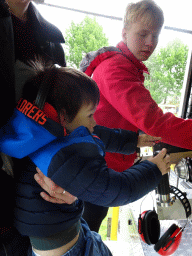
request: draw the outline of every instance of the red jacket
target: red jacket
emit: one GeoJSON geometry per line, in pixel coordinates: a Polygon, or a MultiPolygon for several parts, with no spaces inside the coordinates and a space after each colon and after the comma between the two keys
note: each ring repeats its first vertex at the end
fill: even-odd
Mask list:
{"type": "MultiPolygon", "coordinates": [[[[95,117],[97,124],[109,127],[110,128],[121,128],[137,132],[139,129],[148,134],[154,136],[161,136],[163,142],[176,146],[192,150],[192,120],[185,120],[176,117],[171,113],[163,113],[151,96],[149,91],[144,86],[144,77],[143,72],[148,72],[144,64],[136,59],[123,42],[120,42],[117,47],[121,53],[117,51],[108,51],[102,53],[94,59],[85,72],[89,75],[93,74],[93,78],[99,87],[100,91],[100,102],[96,112],[95,117]]],[[[123,155],[109,153],[105,155],[108,166],[120,172],[128,168],[132,165],[136,155],[127,156],[123,155]]]]}

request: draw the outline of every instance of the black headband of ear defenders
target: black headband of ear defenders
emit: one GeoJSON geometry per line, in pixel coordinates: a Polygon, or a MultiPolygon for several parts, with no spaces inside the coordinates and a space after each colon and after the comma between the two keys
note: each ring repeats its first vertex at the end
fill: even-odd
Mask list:
{"type": "Polygon", "coordinates": [[[46,74],[45,75],[38,91],[37,94],[35,102],[35,106],[36,106],[40,109],[42,110],[46,101],[48,95],[51,87],[54,83],[55,77],[55,71],[56,70],[52,69],[46,74]],[[47,82],[50,80],[51,80],[51,82],[47,82]]]}
{"type": "Polygon", "coordinates": [[[41,125],[52,134],[57,137],[59,136],[63,136],[63,127],[59,124],[49,118],[46,117],[41,110],[43,109],[45,103],[51,87],[53,85],[56,78],[56,72],[54,68],[53,68],[46,74],[45,75],[37,93],[36,100],[35,98],[35,103],[33,104],[24,99],[22,99],[18,102],[17,109],[21,112],[37,122],[41,125]],[[35,108],[33,107],[37,107],[36,112],[34,111],[33,110],[31,114],[31,109],[35,108]],[[48,81],[50,80],[51,82],[48,81]]]}

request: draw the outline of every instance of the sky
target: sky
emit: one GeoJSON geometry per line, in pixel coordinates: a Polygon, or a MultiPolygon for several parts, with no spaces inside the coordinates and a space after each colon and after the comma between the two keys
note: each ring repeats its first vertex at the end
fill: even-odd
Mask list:
{"type": "MultiPolygon", "coordinates": [[[[102,14],[118,17],[123,17],[124,13],[126,7],[129,2],[138,2],[135,0],[120,0],[116,1],[106,0],[99,0],[95,1],[89,0],[72,0],[68,1],[62,0],[45,0],[45,4],[46,3],[68,7],[102,14]]],[[[165,19],[165,26],[171,26],[184,29],[192,30],[192,20],[191,16],[192,4],[192,0],[156,0],[156,2],[162,9],[164,13],[165,19]]],[[[80,22],[85,18],[85,14],[80,13],[48,6],[44,5],[37,5],[37,7],[43,16],[50,22],[58,27],[62,32],[65,36],[65,31],[70,25],[73,20],[76,24],[80,22]]],[[[115,46],[121,39],[122,21],[107,19],[109,18],[96,17],[97,22],[103,27],[103,30],[109,40],[109,44],[115,46]]],[[[174,40],[175,37],[180,38],[186,45],[187,43],[190,48],[192,44],[192,35],[184,33],[163,29],[160,35],[159,40],[159,47],[164,46],[170,41],[174,40]]]]}

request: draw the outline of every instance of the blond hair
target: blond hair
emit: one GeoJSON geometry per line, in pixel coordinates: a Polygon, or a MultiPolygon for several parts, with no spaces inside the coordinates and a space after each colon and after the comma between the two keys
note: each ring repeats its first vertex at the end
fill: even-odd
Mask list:
{"type": "Polygon", "coordinates": [[[124,17],[124,28],[127,29],[128,29],[131,24],[136,22],[139,20],[145,24],[153,25],[154,26],[158,28],[160,28],[163,26],[164,20],[164,15],[162,9],[152,0],[143,0],[136,3],[132,3],[128,4],[124,17]]]}

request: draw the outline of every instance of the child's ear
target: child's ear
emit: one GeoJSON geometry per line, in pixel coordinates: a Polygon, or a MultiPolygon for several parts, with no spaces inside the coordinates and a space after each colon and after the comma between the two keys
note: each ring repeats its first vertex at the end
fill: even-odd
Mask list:
{"type": "Polygon", "coordinates": [[[63,127],[67,126],[66,125],[66,119],[67,115],[66,114],[66,110],[64,109],[63,108],[60,112],[59,116],[60,118],[60,122],[63,127]]]}
{"type": "Polygon", "coordinates": [[[64,136],[67,136],[67,132],[66,128],[67,120],[68,119],[67,116],[65,109],[62,109],[60,112],[59,116],[60,118],[60,123],[64,130],[64,136]]]}

